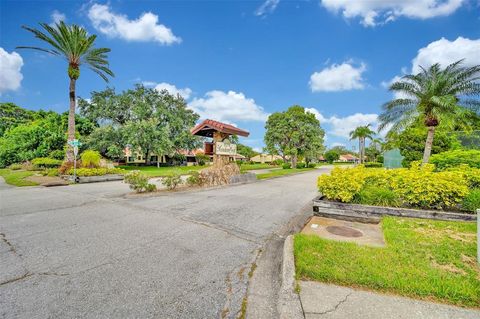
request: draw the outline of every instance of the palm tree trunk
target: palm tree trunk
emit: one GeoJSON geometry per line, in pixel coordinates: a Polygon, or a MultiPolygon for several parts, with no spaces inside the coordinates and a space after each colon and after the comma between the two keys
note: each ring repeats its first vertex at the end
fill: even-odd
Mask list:
{"type": "Polygon", "coordinates": [[[428,130],[427,137],[424,150],[424,154],[423,158],[422,165],[428,163],[431,153],[433,142],[435,130],[435,126],[428,126],[428,130]]]}
{"type": "MultiPolygon", "coordinates": [[[[75,138],[75,121],[76,99],[76,80],[70,77],[69,96],[70,104],[69,108],[68,123],[68,140],[74,140],[75,138]]],[[[73,162],[74,158],[73,148],[69,145],[67,145],[67,161],[73,162]]]]}

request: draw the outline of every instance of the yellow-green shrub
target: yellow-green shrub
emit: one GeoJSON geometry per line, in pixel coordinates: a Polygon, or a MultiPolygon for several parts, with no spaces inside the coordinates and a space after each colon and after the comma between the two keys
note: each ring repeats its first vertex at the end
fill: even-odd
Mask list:
{"type": "Polygon", "coordinates": [[[410,169],[405,168],[389,170],[372,168],[366,169],[362,166],[345,169],[337,168],[333,169],[330,175],[321,175],[318,179],[318,189],[327,199],[350,203],[356,198],[362,198],[359,194],[367,187],[377,187],[385,190],[389,189],[393,191],[403,206],[426,208],[444,208],[456,206],[469,192],[469,185],[473,185],[469,180],[477,179],[475,169],[435,172],[433,165],[429,164],[422,166],[418,163],[413,163],[410,169]]]}
{"type": "MultiPolygon", "coordinates": [[[[80,168],[76,170],[76,175],[81,177],[88,176],[100,176],[110,174],[125,174],[126,171],[122,169],[118,168],[80,168]]],[[[73,175],[74,170],[72,168],[67,171],[68,176],[69,175],[73,175]]]]}
{"type": "Polygon", "coordinates": [[[415,164],[409,169],[398,170],[395,177],[392,180],[392,188],[401,199],[410,206],[426,208],[445,207],[451,207],[461,202],[464,197],[469,193],[468,184],[463,175],[456,172],[449,171],[439,172],[434,172],[434,165],[428,164],[422,167],[418,164],[415,164]]]}
{"type": "Polygon", "coordinates": [[[98,151],[90,150],[85,150],[81,155],[81,157],[82,165],[87,168],[96,168],[100,166],[101,155],[98,151]]]}
{"type": "Polygon", "coordinates": [[[330,175],[320,175],[317,182],[319,190],[327,199],[336,200],[343,202],[351,202],[354,197],[362,188],[366,177],[364,168],[360,166],[355,168],[345,169],[335,167],[332,171],[330,175]]]}

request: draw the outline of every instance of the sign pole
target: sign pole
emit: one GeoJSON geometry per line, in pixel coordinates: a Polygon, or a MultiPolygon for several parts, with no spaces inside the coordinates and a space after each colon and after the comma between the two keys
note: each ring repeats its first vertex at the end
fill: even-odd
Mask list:
{"type": "Polygon", "coordinates": [[[74,146],[74,171],[73,180],[75,184],[76,182],[76,166],[78,150],[78,146],[74,146]]]}
{"type": "Polygon", "coordinates": [[[478,209],[476,210],[477,214],[477,261],[479,265],[480,263],[480,209],[478,209]]]}

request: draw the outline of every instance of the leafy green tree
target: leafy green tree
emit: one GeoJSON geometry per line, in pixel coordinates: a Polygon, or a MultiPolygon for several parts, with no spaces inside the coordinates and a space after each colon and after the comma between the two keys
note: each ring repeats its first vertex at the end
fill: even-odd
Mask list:
{"type": "Polygon", "coordinates": [[[340,155],[351,154],[353,153],[353,152],[347,149],[345,146],[341,145],[338,145],[331,148],[329,149],[335,151],[340,155]]]}
{"type": "Polygon", "coordinates": [[[110,157],[117,157],[128,144],[132,149],[141,151],[145,157],[145,163],[149,164],[150,154],[154,153],[158,155],[173,155],[184,149],[192,150],[200,146],[201,140],[190,133],[190,129],[194,126],[199,116],[187,107],[185,100],[179,95],[175,96],[170,94],[165,90],[159,91],[138,84],[134,89],[128,90],[116,95],[114,88],[98,92],[92,92],[90,101],[80,98],[79,103],[81,114],[100,125],[92,134],[89,139],[89,146],[110,157]]]}
{"type": "Polygon", "coordinates": [[[331,149],[326,152],[325,151],[324,157],[327,162],[331,164],[335,161],[337,161],[340,157],[340,156],[339,152],[333,149],[331,149]]]}
{"type": "Polygon", "coordinates": [[[273,154],[279,154],[285,162],[287,155],[291,158],[292,167],[296,167],[298,156],[303,155],[309,150],[316,147],[323,150],[323,144],[324,132],[314,114],[305,111],[303,107],[296,105],[290,107],[287,111],[281,112],[276,112],[270,115],[265,126],[266,130],[264,139],[267,151],[273,154]]]}
{"type": "Polygon", "coordinates": [[[356,129],[350,132],[350,139],[358,139],[359,141],[359,151],[360,163],[364,163],[365,151],[365,147],[366,139],[373,139],[373,135],[376,133],[370,129],[370,124],[366,125],[357,127],[356,129]]]}
{"type": "MultiPolygon", "coordinates": [[[[424,152],[424,144],[427,133],[427,129],[421,121],[417,121],[401,132],[392,131],[387,134],[387,141],[384,148],[388,149],[399,148],[401,154],[404,158],[402,164],[405,167],[409,167],[411,162],[421,160],[424,152]]],[[[436,128],[435,139],[432,144],[431,154],[436,154],[460,147],[460,144],[455,134],[449,131],[444,125],[441,125],[436,128]]]]}
{"type": "MultiPolygon", "coordinates": [[[[49,46],[49,48],[45,48],[30,46],[21,46],[16,48],[23,49],[32,49],[37,50],[65,58],[68,64],[68,76],[70,80],[69,91],[70,104],[68,122],[68,140],[75,140],[75,121],[76,99],[76,82],[80,75],[80,66],[85,65],[108,83],[108,76],[114,76],[113,72],[109,69],[109,64],[107,59],[108,48],[95,48],[94,45],[96,39],[96,35],[89,35],[85,29],[77,25],[68,26],[62,21],[52,26],[46,23],[39,23],[44,32],[37,29],[26,26],[21,27],[32,33],[36,38],[41,40],[49,46]]],[[[73,161],[73,149],[67,146],[67,160],[73,161]]]]}
{"type": "Polygon", "coordinates": [[[250,159],[258,154],[258,152],[254,151],[250,146],[244,145],[239,143],[238,145],[237,143],[237,153],[246,157],[247,160],[251,160],[250,159]]]}
{"type": "Polygon", "coordinates": [[[13,103],[0,103],[0,137],[2,137],[8,129],[13,128],[21,124],[27,123],[33,119],[33,112],[25,109],[18,106],[13,103]]]}
{"type": "Polygon", "coordinates": [[[393,123],[392,130],[399,131],[407,127],[418,119],[422,120],[427,129],[427,135],[423,155],[423,163],[427,163],[432,151],[435,129],[442,122],[454,125],[463,125],[468,126],[476,116],[475,112],[480,112],[480,101],[474,97],[480,95],[480,65],[469,67],[463,67],[462,59],[442,69],[438,63],[427,69],[422,68],[421,72],[415,75],[405,75],[401,80],[394,83],[390,86],[390,90],[405,96],[386,103],[383,107],[384,111],[379,117],[381,123],[380,130],[393,123]]]}

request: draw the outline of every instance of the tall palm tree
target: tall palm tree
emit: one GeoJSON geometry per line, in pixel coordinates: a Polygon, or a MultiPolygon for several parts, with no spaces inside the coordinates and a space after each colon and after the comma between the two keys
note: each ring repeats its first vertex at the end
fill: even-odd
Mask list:
{"type": "Polygon", "coordinates": [[[462,67],[463,60],[459,60],[442,69],[438,63],[427,69],[420,67],[422,71],[414,75],[406,75],[390,86],[390,90],[401,94],[402,98],[397,98],[383,105],[384,110],[379,117],[380,122],[379,131],[392,123],[392,131],[400,131],[418,119],[422,120],[427,128],[427,136],[424,150],[423,163],[428,163],[431,152],[435,130],[440,121],[457,126],[468,126],[469,121],[475,117],[475,113],[480,111],[480,101],[474,97],[480,95],[480,65],[469,67],[462,67]]]}
{"type": "Polygon", "coordinates": [[[356,129],[350,132],[350,138],[351,140],[356,139],[358,138],[359,142],[359,149],[360,163],[364,163],[365,149],[365,142],[367,138],[372,139],[375,133],[374,131],[370,129],[370,124],[366,125],[357,127],[356,129]]]}
{"type": "MultiPolygon", "coordinates": [[[[107,54],[111,50],[108,48],[95,48],[94,43],[96,39],[96,35],[89,35],[85,29],[77,25],[67,25],[63,21],[56,23],[53,27],[45,23],[39,23],[44,30],[40,30],[26,26],[22,26],[22,28],[34,34],[34,36],[49,45],[49,48],[43,48],[31,46],[19,46],[18,49],[34,49],[54,55],[64,57],[68,63],[68,75],[70,80],[69,91],[69,98],[70,102],[68,122],[68,140],[75,140],[75,120],[76,98],[76,82],[80,75],[80,66],[84,64],[108,83],[108,76],[114,76],[113,72],[109,69],[109,64],[107,58],[107,54]]],[[[67,145],[67,160],[73,161],[73,149],[67,145]]]]}

